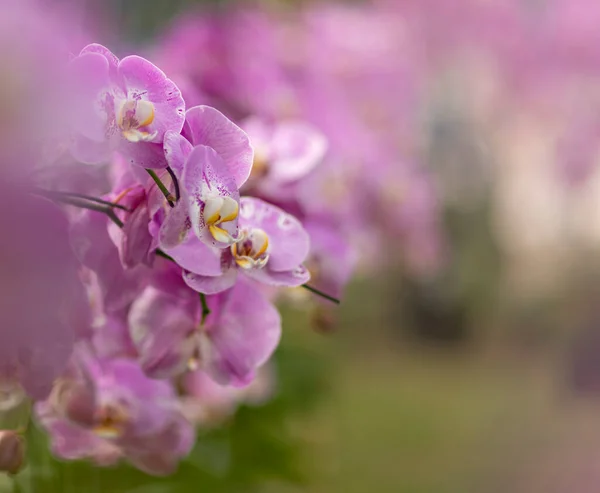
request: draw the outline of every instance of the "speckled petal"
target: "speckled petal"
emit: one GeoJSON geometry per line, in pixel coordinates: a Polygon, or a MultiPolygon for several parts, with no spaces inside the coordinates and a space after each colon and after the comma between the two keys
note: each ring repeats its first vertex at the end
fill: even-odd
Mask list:
{"type": "Polygon", "coordinates": [[[247,180],[251,171],[253,160],[253,150],[250,144],[249,139],[245,132],[217,110],[208,106],[196,106],[186,111],[186,122],[184,127],[183,134],[194,146],[203,145],[213,148],[222,159],[226,170],[232,177],[237,188],[241,187],[247,180]]]}
{"type": "Polygon", "coordinates": [[[304,262],[308,255],[310,247],[310,238],[298,220],[293,216],[279,208],[259,199],[250,197],[242,197],[240,203],[240,228],[255,227],[264,230],[269,237],[269,252],[270,256],[268,264],[269,269],[273,271],[288,271],[294,269],[304,262]]]}
{"type": "Polygon", "coordinates": [[[127,91],[128,97],[138,98],[149,101],[154,105],[154,121],[145,128],[151,133],[157,132],[156,136],[151,142],[162,143],[166,132],[170,130],[177,132],[181,131],[185,118],[185,104],[179,89],[160,69],[144,58],[133,55],[124,58],[119,62],[118,71],[123,85],[127,91]]]}
{"type": "Polygon", "coordinates": [[[206,294],[213,294],[223,292],[235,285],[237,278],[237,269],[233,268],[229,268],[222,276],[204,276],[185,271],[184,270],[183,278],[186,284],[191,288],[198,292],[206,294]]]}
{"type": "Polygon", "coordinates": [[[163,146],[166,160],[170,168],[171,168],[178,178],[181,178],[184,166],[187,159],[193,148],[192,144],[180,134],[174,131],[168,131],[165,135],[163,146]]]}

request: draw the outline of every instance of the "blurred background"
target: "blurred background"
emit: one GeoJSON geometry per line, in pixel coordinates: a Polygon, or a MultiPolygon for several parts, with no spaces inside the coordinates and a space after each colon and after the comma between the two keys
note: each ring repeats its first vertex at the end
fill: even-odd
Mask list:
{"type": "MultiPolygon", "coordinates": [[[[329,137],[337,163],[327,191],[375,218],[352,235],[358,259],[355,277],[343,294],[340,309],[306,310],[291,297],[284,307],[284,340],[276,356],[277,389],[270,403],[242,408],[225,426],[208,434],[177,479],[178,491],[363,492],[375,489],[381,493],[597,492],[600,487],[600,125],[600,3],[594,0],[482,0],[278,1],[106,0],[102,2],[59,0],[56,8],[72,9],[94,39],[123,54],[139,49],[192,94],[193,104],[212,104],[232,118],[259,111],[270,116],[298,115],[320,128],[329,137]]],[[[91,472],[83,466],[62,466],[40,452],[31,459],[45,472],[46,491],[169,492],[169,480],[150,480],[129,470],[91,472]]]]}

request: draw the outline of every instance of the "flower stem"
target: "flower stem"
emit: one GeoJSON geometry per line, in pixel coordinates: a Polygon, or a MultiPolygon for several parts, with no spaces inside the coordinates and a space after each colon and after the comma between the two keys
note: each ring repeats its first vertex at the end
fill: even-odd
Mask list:
{"type": "Polygon", "coordinates": [[[307,284],[303,284],[302,287],[313,293],[326,299],[336,304],[340,304],[340,300],[321,291],[307,284]]]}
{"type": "MultiPolygon", "coordinates": [[[[35,190],[34,193],[49,199],[53,201],[106,214],[119,228],[123,228],[124,224],[116,215],[112,208],[119,205],[113,203],[92,197],[79,198],[74,194],[70,192],[60,193],[61,194],[48,193],[44,190],[35,190]],[[92,203],[83,202],[81,201],[83,199],[92,203]]],[[[160,249],[155,250],[156,255],[160,256],[175,263],[174,259],[160,249]]]]}
{"type": "Polygon", "coordinates": [[[74,192],[69,192],[49,190],[36,189],[34,193],[44,196],[48,198],[61,197],[80,199],[89,201],[104,205],[113,208],[117,208],[126,211],[130,211],[127,207],[120,204],[108,201],[103,199],[74,192]]]}
{"type": "Polygon", "coordinates": [[[174,186],[175,192],[175,197],[176,201],[179,201],[180,197],[180,190],[178,181],[176,176],[172,169],[168,166],[166,169],[170,176],[172,180],[174,186]]]}
{"type": "Polygon", "coordinates": [[[55,202],[57,202],[106,214],[115,224],[121,228],[123,227],[123,223],[116,215],[111,205],[105,205],[91,202],[87,202],[81,199],[64,195],[58,196],[60,195],[45,194],[39,193],[37,194],[55,202]]]}
{"type": "Polygon", "coordinates": [[[160,249],[156,249],[155,251],[156,255],[157,255],[173,262],[175,262],[175,260],[167,254],[161,250],[160,249]]]}
{"type": "MultiPolygon", "coordinates": [[[[37,189],[32,192],[56,202],[57,202],[103,213],[107,215],[116,225],[122,228],[124,224],[117,216],[112,208],[117,208],[128,210],[121,205],[95,198],[69,192],[57,192],[37,189]]],[[[172,208],[174,204],[171,201],[172,197],[164,185],[153,170],[147,169],[147,171],[154,180],[169,202],[172,208]]],[[[336,304],[340,304],[340,300],[321,291],[307,284],[303,284],[302,287],[315,294],[336,304]]],[[[202,324],[210,312],[204,294],[200,293],[200,298],[202,305],[202,324]]],[[[159,256],[171,261],[175,260],[158,248],[155,253],[159,256]]],[[[174,184],[177,183],[174,177],[174,184]]],[[[175,184],[176,190],[179,188],[175,184]]]]}
{"type": "Polygon", "coordinates": [[[201,303],[202,307],[202,313],[201,324],[203,325],[205,321],[207,316],[210,314],[210,310],[208,306],[205,294],[201,293],[199,293],[201,303]]]}
{"type": "Polygon", "coordinates": [[[170,206],[174,208],[174,199],[172,195],[167,188],[162,182],[158,176],[154,171],[150,169],[146,169],[147,172],[152,178],[165,197],[170,206]]]}
{"type": "Polygon", "coordinates": [[[124,224],[116,215],[113,209],[108,209],[104,212],[109,218],[114,223],[120,228],[123,228],[124,224]]]}

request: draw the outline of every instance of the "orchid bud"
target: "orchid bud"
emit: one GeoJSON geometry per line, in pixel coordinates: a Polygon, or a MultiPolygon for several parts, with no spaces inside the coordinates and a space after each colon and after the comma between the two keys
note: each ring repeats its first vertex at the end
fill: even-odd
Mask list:
{"type": "Polygon", "coordinates": [[[2,430],[0,433],[0,471],[13,475],[20,471],[24,463],[25,455],[25,441],[23,437],[15,431],[9,430],[2,430]]]}

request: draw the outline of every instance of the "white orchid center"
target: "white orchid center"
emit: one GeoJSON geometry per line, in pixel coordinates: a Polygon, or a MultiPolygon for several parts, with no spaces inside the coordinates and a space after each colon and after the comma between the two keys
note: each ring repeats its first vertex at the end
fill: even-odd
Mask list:
{"type": "Polygon", "coordinates": [[[155,138],[158,132],[150,132],[141,129],[152,124],[155,118],[155,111],[154,106],[150,101],[140,100],[124,100],[117,113],[117,124],[125,138],[131,142],[145,142],[150,141],[155,138]]]}
{"type": "Polygon", "coordinates": [[[239,241],[231,246],[231,252],[238,266],[245,269],[260,268],[264,267],[268,261],[269,255],[267,251],[269,246],[269,238],[264,230],[257,228],[242,231],[241,236],[239,241]]]}
{"type": "Polygon", "coordinates": [[[206,200],[203,212],[203,217],[206,225],[215,240],[222,243],[231,244],[237,241],[227,230],[222,227],[225,223],[236,221],[239,211],[239,206],[237,201],[230,197],[223,197],[219,196],[210,198],[206,200]]]}

